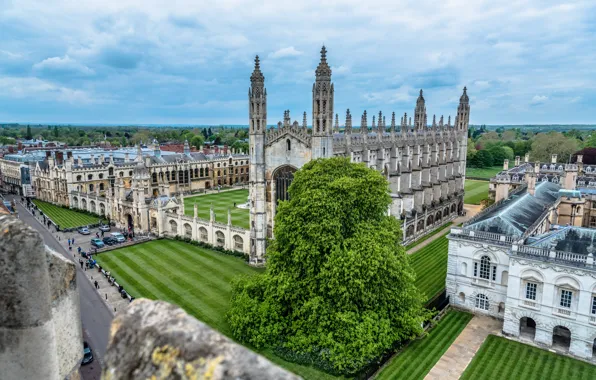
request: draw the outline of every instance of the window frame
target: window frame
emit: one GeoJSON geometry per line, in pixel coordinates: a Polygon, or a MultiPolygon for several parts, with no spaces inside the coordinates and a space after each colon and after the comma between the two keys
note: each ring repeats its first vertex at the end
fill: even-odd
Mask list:
{"type": "Polygon", "coordinates": [[[538,292],[538,284],[533,282],[528,282],[526,283],[525,292],[525,298],[529,300],[536,301],[538,292]]]}
{"type": "Polygon", "coordinates": [[[571,309],[573,298],[573,291],[572,291],[568,289],[561,289],[559,300],[559,306],[563,308],[570,309],[571,309]]]}

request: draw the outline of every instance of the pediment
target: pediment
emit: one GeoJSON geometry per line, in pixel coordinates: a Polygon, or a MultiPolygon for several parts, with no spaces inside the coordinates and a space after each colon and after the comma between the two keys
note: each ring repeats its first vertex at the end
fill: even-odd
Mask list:
{"type": "Polygon", "coordinates": [[[311,145],[311,136],[305,131],[300,128],[296,128],[292,126],[287,127],[283,127],[272,130],[267,135],[266,146],[270,146],[279,141],[289,137],[294,139],[300,142],[310,149],[311,145]]]}

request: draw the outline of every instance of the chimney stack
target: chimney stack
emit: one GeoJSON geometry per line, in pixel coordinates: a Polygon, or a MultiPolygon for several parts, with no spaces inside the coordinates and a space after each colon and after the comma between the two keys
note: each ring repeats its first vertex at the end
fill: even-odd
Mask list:
{"type": "Polygon", "coordinates": [[[552,164],[556,164],[557,162],[557,154],[552,154],[551,157],[551,162],[552,164]]]}
{"type": "Polygon", "coordinates": [[[516,156],[515,159],[515,165],[516,167],[520,165],[520,156],[516,156]]]}
{"type": "Polygon", "coordinates": [[[503,166],[503,170],[507,171],[509,168],[509,161],[510,160],[506,159],[505,158],[503,166]]]}
{"type": "Polygon", "coordinates": [[[529,162],[529,153],[526,153],[525,155],[524,162],[527,163],[529,162]]]}

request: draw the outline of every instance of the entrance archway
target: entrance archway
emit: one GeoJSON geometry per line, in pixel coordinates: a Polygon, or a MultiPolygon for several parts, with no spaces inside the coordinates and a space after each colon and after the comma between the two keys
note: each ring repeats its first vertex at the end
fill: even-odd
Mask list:
{"type": "Polygon", "coordinates": [[[532,318],[528,317],[522,317],[520,320],[520,338],[526,338],[533,341],[535,337],[536,329],[536,323],[532,318]]]}
{"type": "Polygon", "coordinates": [[[555,326],[553,330],[553,348],[560,349],[558,350],[568,351],[570,347],[571,335],[571,331],[567,327],[563,326],[555,326]]]}
{"type": "Polygon", "coordinates": [[[126,215],[127,219],[127,224],[128,228],[132,230],[134,227],[134,223],[133,218],[131,214],[128,214],[126,215]]]}

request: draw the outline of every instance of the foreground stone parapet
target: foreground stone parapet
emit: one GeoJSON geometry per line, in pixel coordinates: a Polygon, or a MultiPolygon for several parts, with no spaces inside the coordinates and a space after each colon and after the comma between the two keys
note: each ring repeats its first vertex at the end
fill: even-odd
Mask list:
{"type": "Polygon", "coordinates": [[[58,254],[45,248],[39,233],[28,227],[21,221],[11,216],[1,216],[0,221],[0,322],[0,379],[77,379],[82,354],[82,334],[79,307],[79,296],[76,284],[76,270],[74,264],[58,254]]]}
{"type": "Polygon", "coordinates": [[[256,379],[298,379],[300,378],[278,367],[266,359],[234,342],[189,315],[181,309],[165,302],[139,299],[117,315],[113,322],[102,378],[107,380],[136,379],[241,379],[245,380],[256,379]]]}

